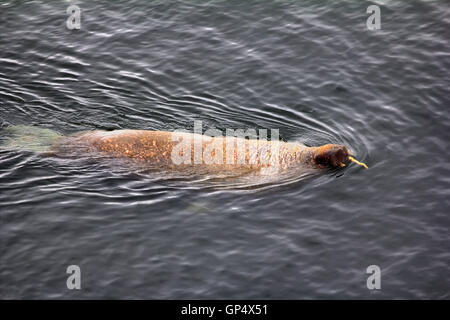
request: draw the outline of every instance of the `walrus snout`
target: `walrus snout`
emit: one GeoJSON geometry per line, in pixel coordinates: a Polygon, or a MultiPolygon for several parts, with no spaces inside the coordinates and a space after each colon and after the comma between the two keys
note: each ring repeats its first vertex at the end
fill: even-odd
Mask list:
{"type": "Polygon", "coordinates": [[[350,153],[348,148],[342,145],[328,144],[315,148],[313,159],[315,164],[321,167],[338,167],[345,166],[345,162],[348,161],[350,153]]]}

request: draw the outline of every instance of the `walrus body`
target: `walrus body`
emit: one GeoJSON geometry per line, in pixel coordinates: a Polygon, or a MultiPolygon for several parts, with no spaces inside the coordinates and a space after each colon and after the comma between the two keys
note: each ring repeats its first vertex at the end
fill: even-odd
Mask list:
{"type": "Polygon", "coordinates": [[[178,133],[163,131],[133,130],[117,130],[113,131],[94,131],[84,132],[71,136],[64,137],[52,146],[51,150],[53,154],[63,156],[68,155],[72,156],[92,154],[115,158],[125,158],[154,167],[161,167],[169,169],[201,168],[207,172],[253,172],[262,170],[275,172],[279,170],[287,170],[291,168],[320,168],[344,166],[344,162],[348,160],[349,152],[345,146],[330,144],[318,147],[308,147],[300,143],[251,139],[236,137],[212,137],[190,133],[178,133]],[[180,146],[180,141],[184,141],[184,147],[180,146]]]}

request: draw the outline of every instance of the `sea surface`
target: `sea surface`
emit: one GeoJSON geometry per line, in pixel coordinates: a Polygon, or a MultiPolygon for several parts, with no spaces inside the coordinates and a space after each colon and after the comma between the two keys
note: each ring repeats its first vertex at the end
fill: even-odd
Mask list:
{"type": "Polygon", "coordinates": [[[346,144],[370,170],[353,164],[306,178],[254,187],[226,188],[185,178],[179,179],[75,159],[53,159],[25,150],[0,149],[0,299],[450,299],[450,44],[450,6],[448,1],[255,1],[150,1],[142,0],[122,1],[6,1],[0,0],[0,138],[11,124],[51,129],[65,135],[87,130],[141,129],[154,130],[192,129],[195,120],[202,121],[203,129],[278,129],[283,141],[298,141],[310,146],[332,143],[346,144]],[[378,265],[381,271],[381,290],[367,288],[367,266],[378,265]],[[81,268],[81,290],[69,290],[66,285],[70,264],[81,268]],[[68,29],[66,8],[75,3],[81,10],[80,29],[68,29]],[[381,30],[367,29],[368,5],[380,6],[381,30]]]}

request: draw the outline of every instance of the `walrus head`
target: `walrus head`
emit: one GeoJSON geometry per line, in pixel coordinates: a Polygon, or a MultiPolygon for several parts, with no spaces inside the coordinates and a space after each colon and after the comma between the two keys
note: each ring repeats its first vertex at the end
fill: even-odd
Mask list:
{"type": "Polygon", "coordinates": [[[320,167],[341,167],[345,166],[345,162],[349,160],[350,153],[347,147],[342,145],[328,144],[315,148],[313,155],[313,160],[314,164],[320,167]]]}

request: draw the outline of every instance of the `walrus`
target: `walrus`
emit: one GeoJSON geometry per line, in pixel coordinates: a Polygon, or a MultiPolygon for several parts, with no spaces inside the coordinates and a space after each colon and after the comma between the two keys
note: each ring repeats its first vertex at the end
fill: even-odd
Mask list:
{"type": "Polygon", "coordinates": [[[239,176],[249,173],[261,173],[273,175],[282,172],[300,172],[312,169],[318,169],[344,167],[349,161],[354,162],[367,168],[365,164],[354,159],[346,145],[329,144],[313,147],[309,147],[299,142],[286,142],[278,140],[254,139],[232,136],[210,136],[197,133],[126,129],[110,131],[97,130],[80,132],[66,136],[61,135],[51,130],[29,126],[11,126],[5,129],[11,136],[4,146],[35,151],[47,156],[52,156],[64,158],[94,158],[125,159],[146,168],[154,168],[169,171],[183,171],[187,173],[204,174],[229,174],[233,176],[239,176]]]}

